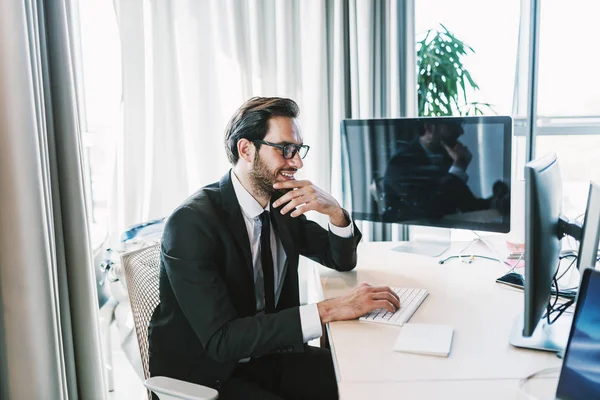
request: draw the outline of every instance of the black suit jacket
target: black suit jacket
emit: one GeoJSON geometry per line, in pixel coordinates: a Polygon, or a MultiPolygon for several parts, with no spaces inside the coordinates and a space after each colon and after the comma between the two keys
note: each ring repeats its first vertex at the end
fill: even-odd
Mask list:
{"type": "Polygon", "coordinates": [[[202,188],[175,210],[166,223],[162,241],[160,271],[160,303],[154,312],[149,327],[150,357],[151,376],[163,375],[190,381],[217,388],[230,376],[240,359],[284,352],[302,352],[304,348],[299,313],[298,263],[300,254],[331,268],[341,271],[349,271],[356,266],[356,247],[362,236],[356,227],[352,238],[341,238],[302,216],[296,218],[272,212],[273,223],[287,256],[287,270],[277,307],[277,313],[257,316],[250,245],[242,213],[228,172],[219,182],[202,188]]]}

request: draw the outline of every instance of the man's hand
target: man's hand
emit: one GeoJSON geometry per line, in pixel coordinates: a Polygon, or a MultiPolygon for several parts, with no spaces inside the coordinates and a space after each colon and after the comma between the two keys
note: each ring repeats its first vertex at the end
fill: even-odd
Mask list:
{"type": "Polygon", "coordinates": [[[465,172],[473,157],[470,151],[467,146],[463,145],[461,142],[457,142],[453,148],[449,147],[446,143],[442,142],[443,145],[449,155],[453,161],[453,165],[464,170],[465,172]]]}
{"type": "Polygon", "coordinates": [[[280,211],[282,215],[292,211],[290,215],[293,217],[297,217],[305,213],[310,210],[316,211],[329,217],[332,224],[339,227],[345,227],[350,223],[339,203],[329,194],[325,192],[308,180],[291,180],[283,182],[277,182],[272,186],[276,189],[288,189],[289,191],[272,204],[275,208],[285,204],[280,211]]]}
{"type": "Polygon", "coordinates": [[[398,295],[390,288],[386,286],[372,286],[366,283],[362,283],[343,296],[319,302],[317,305],[322,324],[331,322],[355,319],[379,308],[383,308],[393,313],[400,307],[400,301],[398,295]]]}

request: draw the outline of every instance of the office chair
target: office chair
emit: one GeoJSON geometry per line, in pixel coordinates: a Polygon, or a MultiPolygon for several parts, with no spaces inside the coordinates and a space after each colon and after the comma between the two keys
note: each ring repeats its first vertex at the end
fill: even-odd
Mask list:
{"type": "Polygon", "coordinates": [[[162,400],[173,400],[177,399],[194,400],[209,400],[218,398],[218,392],[211,388],[167,377],[149,377],[149,371],[148,324],[155,309],[159,302],[159,284],[160,244],[156,244],[123,254],[121,258],[121,264],[124,271],[140,352],[144,374],[144,385],[148,390],[148,399],[152,400],[152,391],[162,400]]]}
{"type": "Polygon", "coordinates": [[[106,374],[106,385],[109,393],[115,390],[112,354],[112,343],[111,325],[116,325],[119,343],[126,357],[138,376],[143,379],[144,375],[135,329],[132,323],[132,316],[128,293],[126,288],[124,272],[120,262],[121,254],[159,243],[164,229],[165,219],[161,218],[133,225],[120,235],[119,242],[116,246],[112,246],[109,238],[98,248],[94,250],[94,264],[96,273],[100,304],[99,317],[104,365],[106,374]]]}

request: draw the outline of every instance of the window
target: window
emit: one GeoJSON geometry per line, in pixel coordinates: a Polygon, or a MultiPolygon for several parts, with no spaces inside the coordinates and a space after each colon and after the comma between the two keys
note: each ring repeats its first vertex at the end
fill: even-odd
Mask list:
{"type": "Polygon", "coordinates": [[[563,178],[564,208],[563,212],[572,218],[584,212],[590,180],[600,181],[600,168],[598,164],[598,149],[600,149],[600,84],[594,72],[600,60],[595,44],[597,15],[600,11],[600,3],[594,0],[576,0],[568,2],[557,0],[547,0],[540,3],[539,52],[536,135],[535,157],[552,152],[556,153],[559,159],[563,178]]]}
{"type": "Polygon", "coordinates": [[[597,19],[600,12],[600,3],[596,0],[574,0],[570,1],[554,0],[543,0],[540,4],[539,56],[537,113],[541,116],[600,116],[600,83],[595,75],[600,61],[600,54],[597,50],[596,40],[597,34],[597,19]]]}
{"type": "MultiPolygon", "coordinates": [[[[595,75],[595,67],[600,61],[600,54],[595,49],[595,19],[600,11],[600,3],[594,0],[578,0],[567,2],[559,0],[538,1],[539,22],[537,84],[535,134],[535,157],[555,151],[559,158],[563,178],[564,204],[563,212],[573,219],[585,210],[589,180],[600,181],[600,168],[597,164],[600,145],[600,84],[595,75]]],[[[473,0],[459,0],[451,2],[440,0],[420,0],[415,2],[417,42],[429,28],[439,29],[440,23],[475,50],[464,58],[464,64],[481,90],[468,92],[468,101],[492,103],[494,112],[504,115],[512,115],[515,121],[513,153],[513,179],[523,179],[523,167],[526,161],[526,137],[528,130],[526,92],[533,89],[526,65],[530,60],[528,39],[529,21],[527,13],[530,4],[528,0],[513,0],[506,2],[484,2],[473,0]]]]}
{"type": "Polygon", "coordinates": [[[91,0],[80,0],[79,5],[79,16],[80,44],[80,60],[83,79],[82,97],[80,107],[83,129],[83,144],[88,177],[87,188],[90,201],[90,227],[93,248],[97,248],[107,235],[107,210],[111,189],[110,172],[114,164],[114,143],[121,128],[121,83],[120,46],[117,23],[112,2],[98,2],[91,0]]]}
{"type": "Polygon", "coordinates": [[[519,28],[520,0],[509,0],[501,2],[488,2],[476,0],[458,0],[454,1],[438,0],[415,0],[415,28],[417,41],[422,40],[429,29],[441,30],[441,24],[467,45],[473,48],[474,52],[464,57],[463,64],[480,88],[477,92],[467,91],[468,102],[483,102],[491,104],[494,112],[500,115],[511,115],[519,28]]]}

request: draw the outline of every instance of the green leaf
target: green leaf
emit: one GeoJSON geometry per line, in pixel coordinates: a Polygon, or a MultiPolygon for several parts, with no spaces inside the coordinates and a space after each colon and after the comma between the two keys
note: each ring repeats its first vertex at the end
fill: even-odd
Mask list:
{"type": "Polygon", "coordinates": [[[423,39],[417,42],[417,54],[418,72],[417,79],[419,115],[451,115],[455,113],[467,115],[482,115],[488,110],[494,113],[493,106],[487,103],[476,102],[468,103],[467,94],[470,90],[477,91],[479,87],[468,70],[464,67],[463,58],[475,52],[473,48],[459,39],[444,25],[440,23],[440,29],[430,29],[426,31],[423,39]]]}

